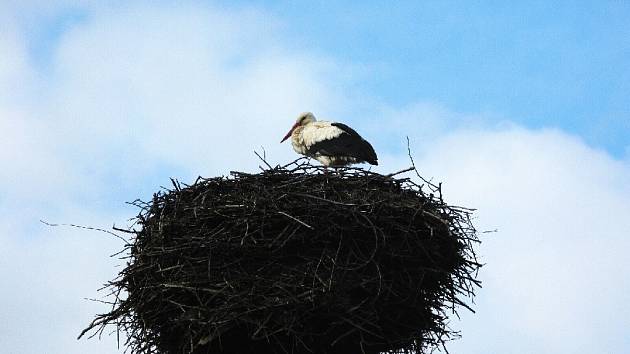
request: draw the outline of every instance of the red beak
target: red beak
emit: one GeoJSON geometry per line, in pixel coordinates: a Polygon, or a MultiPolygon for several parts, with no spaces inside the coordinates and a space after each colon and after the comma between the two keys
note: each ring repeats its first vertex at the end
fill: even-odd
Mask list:
{"type": "Polygon", "coordinates": [[[292,134],[295,129],[298,125],[297,123],[295,124],[294,124],[290,130],[284,137],[281,141],[280,143],[281,143],[288,139],[292,134]]]}

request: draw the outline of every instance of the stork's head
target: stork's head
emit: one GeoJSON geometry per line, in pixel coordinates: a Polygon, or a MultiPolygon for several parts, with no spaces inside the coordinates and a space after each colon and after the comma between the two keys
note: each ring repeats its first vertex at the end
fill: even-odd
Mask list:
{"type": "Polygon", "coordinates": [[[310,123],[316,121],[316,119],[314,115],[310,112],[305,112],[301,114],[300,114],[295,123],[290,130],[281,141],[281,143],[288,139],[292,134],[295,129],[301,126],[305,126],[305,125],[310,123]]]}

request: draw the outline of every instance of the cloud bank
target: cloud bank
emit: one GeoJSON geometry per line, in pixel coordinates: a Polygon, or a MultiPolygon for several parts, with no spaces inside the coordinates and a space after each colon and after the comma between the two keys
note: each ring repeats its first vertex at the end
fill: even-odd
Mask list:
{"type": "Polygon", "coordinates": [[[94,291],[113,276],[123,261],[107,256],[118,251],[121,243],[107,235],[68,228],[48,228],[38,223],[39,219],[107,227],[113,222],[122,224],[137,212],[123,203],[138,197],[146,198],[171,176],[187,181],[200,175],[211,176],[234,170],[257,170],[258,161],[251,151],[263,145],[274,164],[294,158],[290,146],[277,144],[299,112],[307,110],[352,124],[374,143],[381,156],[381,170],[389,172],[408,165],[404,135],[408,135],[421,172],[443,182],[448,201],[478,208],[479,230],[499,229],[498,233],[484,234],[479,256],[487,266],[480,272],[484,285],[477,299],[477,313],[452,322],[453,328],[462,330],[464,338],[449,345],[452,352],[570,353],[623,352],[630,348],[627,332],[630,314],[624,305],[630,292],[630,262],[625,258],[630,230],[630,164],[584,144],[580,139],[557,130],[529,130],[507,123],[499,127],[484,125],[484,114],[459,114],[437,104],[422,102],[404,108],[366,103],[343,90],[353,85],[341,72],[353,70],[320,54],[299,52],[282,33],[286,30],[280,20],[260,9],[187,5],[180,7],[131,5],[108,8],[84,7],[84,17],[55,40],[48,69],[40,70],[33,63],[30,38],[15,24],[0,33],[0,132],[2,136],[0,184],[0,274],[4,282],[0,312],[0,345],[9,353],[112,353],[117,351],[115,335],[98,340],[74,340],[79,332],[104,305],[83,300],[100,295],[94,291]]]}
{"type": "Polygon", "coordinates": [[[485,352],[560,353],[622,352],[628,348],[627,329],[630,322],[630,312],[624,304],[630,290],[630,264],[626,256],[630,243],[630,185],[630,166],[586,145],[578,139],[556,130],[532,131],[517,127],[507,127],[493,131],[461,131],[442,137],[433,148],[441,153],[424,157],[420,164],[447,182],[445,188],[448,196],[466,205],[478,207],[478,227],[482,230],[499,230],[483,236],[482,261],[488,265],[481,271],[485,286],[479,293],[478,315],[464,317],[462,328],[465,337],[452,345],[454,352],[480,353],[485,352]]]}

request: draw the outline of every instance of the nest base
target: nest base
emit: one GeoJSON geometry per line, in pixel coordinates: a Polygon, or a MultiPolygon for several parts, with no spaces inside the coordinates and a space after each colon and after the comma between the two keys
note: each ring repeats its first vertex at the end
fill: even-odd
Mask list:
{"type": "Polygon", "coordinates": [[[474,278],[479,265],[475,259],[473,245],[478,241],[470,219],[470,210],[451,206],[443,202],[439,188],[431,184],[417,185],[409,179],[382,175],[357,168],[346,168],[326,173],[319,167],[297,162],[291,165],[272,168],[257,174],[233,173],[231,177],[199,179],[191,185],[174,184],[174,188],[155,194],[151,203],[136,202],[143,209],[138,218],[139,229],[126,247],[129,257],[127,266],[109,286],[117,294],[126,293],[126,298],[118,298],[113,310],[97,317],[89,329],[114,324],[127,333],[129,347],[133,353],[339,353],[420,352],[443,343],[454,334],[446,326],[447,313],[461,306],[469,308],[460,298],[470,297],[479,282],[474,278]]]}

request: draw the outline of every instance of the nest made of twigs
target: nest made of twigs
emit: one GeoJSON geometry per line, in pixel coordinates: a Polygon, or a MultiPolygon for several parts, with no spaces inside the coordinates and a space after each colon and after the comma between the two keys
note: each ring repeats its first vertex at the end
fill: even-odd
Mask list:
{"type": "Polygon", "coordinates": [[[420,186],[409,179],[383,175],[356,168],[346,168],[328,172],[299,160],[292,164],[268,169],[256,174],[232,172],[230,177],[199,178],[191,185],[182,185],[174,181],[174,189],[158,192],[150,203],[135,202],[143,209],[137,219],[140,227],[124,250],[128,253],[128,265],[109,285],[116,297],[112,311],[97,317],[88,329],[102,330],[108,324],[115,324],[127,334],[127,347],[134,353],[339,353],[420,352],[441,344],[455,334],[446,325],[447,315],[459,305],[470,309],[461,298],[473,297],[478,267],[473,247],[478,240],[470,219],[470,209],[445,205],[439,187],[427,182],[420,186]]]}

